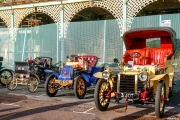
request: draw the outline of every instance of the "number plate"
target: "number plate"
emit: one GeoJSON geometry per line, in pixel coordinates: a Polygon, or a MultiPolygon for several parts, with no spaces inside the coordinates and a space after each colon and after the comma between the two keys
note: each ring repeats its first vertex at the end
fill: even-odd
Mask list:
{"type": "Polygon", "coordinates": [[[135,99],[139,98],[139,94],[131,93],[123,93],[119,92],[121,93],[117,93],[117,98],[122,98],[135,99]]]}

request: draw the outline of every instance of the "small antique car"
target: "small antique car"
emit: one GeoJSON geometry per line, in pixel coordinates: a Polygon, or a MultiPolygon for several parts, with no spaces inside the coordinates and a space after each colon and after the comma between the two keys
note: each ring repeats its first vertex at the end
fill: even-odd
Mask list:
{"type": "Polygon", "coordinates": [[[52,69],[56,66],[52,65],[52,58],[50,57],[37,57],[34,59],[30,59],[26,58],[28,59],[24,60],[28,62],[30,67],[30,71],[34,73],[38,76],[40,81],[45,81],[46,73],[43,71],[46,69],[52,69]]]}
{"type": "Polygon", "coordinates": [[[17,85],[27,85],[28,91],[31,92],[35,92],[38,87],[39,81],[40,81],[38,76],[34,73],[31,72],[29,68],[30,68],[29,65],[29,63],[27,62],[15,62],[15,66],[14,70],[15,69],[12,76],[8,77],[6,82],[6,86],[10,91],[11,89],[11,91],[16,89],[17,87],[17,85]]]}
{"type": "Polygon", "coordinates": [[[119,102],[125,101],[126,107],[127,108],[128,103],[137,101],[143,104],[147,103],[153,103],[155,107],[155,114],[157,118],[163,117],[166,100],[167,102],[172,93],[172,89],[174,76],[174,67],[173,65],[174,55],[176,51],[176,33],[172,28],[168,27],[151,27],[147,28],[142,28],[132,29],[128,31],[123,34],[123,38],[126,48],[126,50],[120,62],[116,59],[113,60],[119,63],[119,73],[115,75],[113,73],[113,68],[106,66],[103,72],[98,72],[93,75],[99,79],[95,87],[94,96],[95,103],[97,110],[104,111],[108,108],[111,98],[114,98],[116,102],[121,103],[119,102]],[[148,48],[147,45],[148,41],[152,41],[157,40],[159,44],[156,48],[148,48]]]}
{"type": "Polygon", "coordinates": [[[13,74],[12,70],[8,69],[4,69],[4,67],[2,67],[3,57],[0,57],[0,81],[1,85],[6,86],[6,82],[8,78],[9,77],[13,75],[13,74]]]}
{"type": "Polygon", "coordinates": [[[74,89],[74,93],[77,98],[79,99],[83,99],[86,93],[87,86],[88,87],[90,87],[93,83],[95,84],[97,80],[98,79],[94,77],[93,74],[97,72],[102,71],[102,67],[96,67],[96,63],[97,63],[99,58],[97,56],[89,55],[85,55],[79,56],[75,55],[71,55],[70,59],[67,61],[65,65],[63,63],[60,67],[59,72],[51,70],[45,70],[46,73],[49,73],[49,75],[46,80],[45,85],[45,89],[46,95],[50,96],[51,97],[55,96],[58,90],[63,89],[74,89]]]}

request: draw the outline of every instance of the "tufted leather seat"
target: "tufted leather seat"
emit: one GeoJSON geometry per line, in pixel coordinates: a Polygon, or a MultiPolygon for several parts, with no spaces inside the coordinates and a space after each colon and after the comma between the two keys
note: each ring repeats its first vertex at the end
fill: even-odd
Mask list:
{"type": "Polygon", "coordinates": [[[145,48],[143,49],[138,49],[126,50],[126,51],[123,58],[123,62],[126,63],[129,61],[130,61],[134,61],[134,66],[135,65],[144,65],[151,64],[153,62],[155,65],[159,63],[160,61],[161,68],[163,68],[165,63],[165,60],[170,58],[173,54],[173,53],[172,49],[168,48],[145,48]],[[142,55],[138,58],[134,58],[135,59],[133,60],[133,58],[130,57],[129,53],[131,53],[132,52],[138,52],[142,55]]]}
{"type": "Polygon", "coordinates": [[[91,67],[95,66],[96,63],[98,59],[96,56],[88,55],[86,56],[78,56],[78,60],[80,64],[80,66],[83,66],[85,60],[86,61],[88,62],[88,66],[91,67]]]}
{"type": "Polygon", "coordinates": [[[147,53],[149,53],[149,57],[148,62],[147,64],[151,64],[153,62],[155,64],[161,63],[160,64],[161,68],[163,68],[165,63],[165,60],[170,58],[173,54],[173,53],[172,49],[165,48],[167,49],[163,48],[150,48],[145,50],[150,52],[147,53]]]}
{"type": "Polygon", "coordinates": [[[134,49],[130,50],[126,50],[126,51],[123,57],[123,62],[126,63],[129,61],[135,61],[134,62],[134,64],[137,65],[141,65],[143,63],[142,58],[142,57],[146,55],[145,50],[146,49],[134,49]],[[130,55],[129,54],[133,52],[137,52],[141,54],[142,55],[138,58],[134,58],[130,57],[130,55]],[[134,59],[135,60],[133,60],[133,59],[134,59]]]}

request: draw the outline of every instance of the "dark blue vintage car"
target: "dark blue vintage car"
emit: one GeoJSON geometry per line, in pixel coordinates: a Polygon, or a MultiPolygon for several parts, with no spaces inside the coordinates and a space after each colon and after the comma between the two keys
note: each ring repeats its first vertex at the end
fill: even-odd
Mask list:
{"type": "Polygon", "coordinates": [[[6,68],[2,67],[3,57],[0,57],[0,84],[4,86],[6,86],[6,82],[9,77],[13,76],[13,71],[9,69],[4,69],[6,68]]]}
{"type": "Polygon", "coordinates": [[[40,81],[38,82],[43,81],[45,80],[46,73],[43,71],[46,69],[51,69],[55,66],[52,65],[52,58],[50,57],[37,57],[34,59],[28,59],[28,58],[24,61],[27,61],[29,63],[30,71],[34,73],[38,76],[40,81]]]}
{"type": "MultiPolygon", "coordinates": [[[[11,70],[12,75],[6,78],[6,87],[11,91],[16,89],[18,85],[27,85],[28,91],[31,92],[35,92],[37,89],[40,82],[41,84],[41,81],[44,81],[46,77],[46,72],[45,74],[44,69],[48,69],[56,71],[59,67],[57,67],[55,66],[59,64],[57,63],[54,65],[52,65],[52,58],[48,57],[37,57],[34,59],[26,59],[25,62],[19,61],[15,61],[14,64],[14,71],[11,70]]],[[[7,69],[7,70],[11,71],[8,69],[7,69]]]]}
{"type": "Polygon", "coordinates": [[[99,72],[103,70],[103,67],[96,67],[96,65],[98,61],[99,58],[97,56],[89,55],[85,55],[79,56],[75,55],[71,55],[70,59],[66,63],[64,66],[63,63],[60,67],[59,72],[51,70],[45,70],[45,72],[49,74],[47,78],[45,83],[45,87],[46,95],[50,96],[51,97],[55,96],[58,90],[63,89],[74,89],[74,93],[77,98],[82,99],[83,99],[86,93],[86,90],[88,86],[89,88],[92,84],[97,82],[97,78],[96,78],[92,75],[97,72],[99,72]]]}
{"type": "Polygon", "coordinates": [[[31,72],[29,68],[30,67],[28,62],[15,61],[14,64],[15,65],[14,68],[13,75],[7,78],[6,85],[7,89],[11,90],[12,91],[16,89],[18,85],[26,85],[28,89],[29,92],[35,92],[37,90],[39,82],[39,78],[36,74],[31,72]]]}

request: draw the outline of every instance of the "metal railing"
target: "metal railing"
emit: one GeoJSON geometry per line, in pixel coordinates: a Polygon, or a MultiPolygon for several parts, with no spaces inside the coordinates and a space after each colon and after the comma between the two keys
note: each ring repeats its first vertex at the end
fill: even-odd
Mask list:
{"type": "MultiPolygon", "coordinates": [[[[99,63],[112,63],[114,58],[122,59],[123,53],[123,42],[121,38],[120,31],[117,20],[112,20],[93,21],[83,22],[69,22],[67,30],[65,37],[62,39],[59,38],[59,29],[61,24],[57,24],[57,23],[38,26],[34,27],[20,28],[14,28],[17,33],[14,37],[15,37],[16,41],[12,41],[10,34],[11,29],[5,28],[0,28],[0,56],[4,57],[3,63],[2,67],[11,68],[14,66],[14,61],[23,61],[27,58],[34,58],[40,56],[53,57],[53,64],[61,60],[63,61],[67,61],[66,56],[73,54],[82,54],[82,53],[95,55],[99,57],[99,63]],[[64,55],[62,59],[62,54],[64,55]]],[[[150,27],[160,26],[160,20],[171,20],[171,27],[176,31],[177,37],[177,46],[178,50],[175,61],[177,64],[176,70],[180,65],[180,33],[180,26],[179,22],[180,18],[180,14],[171,14],[167,15],[161,15],[161,18],[159,15],[153,16],[138,17],[134,19],[131,28],[135,28],[150,27]]],[[[180,80],[178,75],[180,72],[177,70],[175,76],[177,80],[180,80]]],[[[178,83],[178,87],[180,90],[180,85],[178,81],[178,83]]]]}

